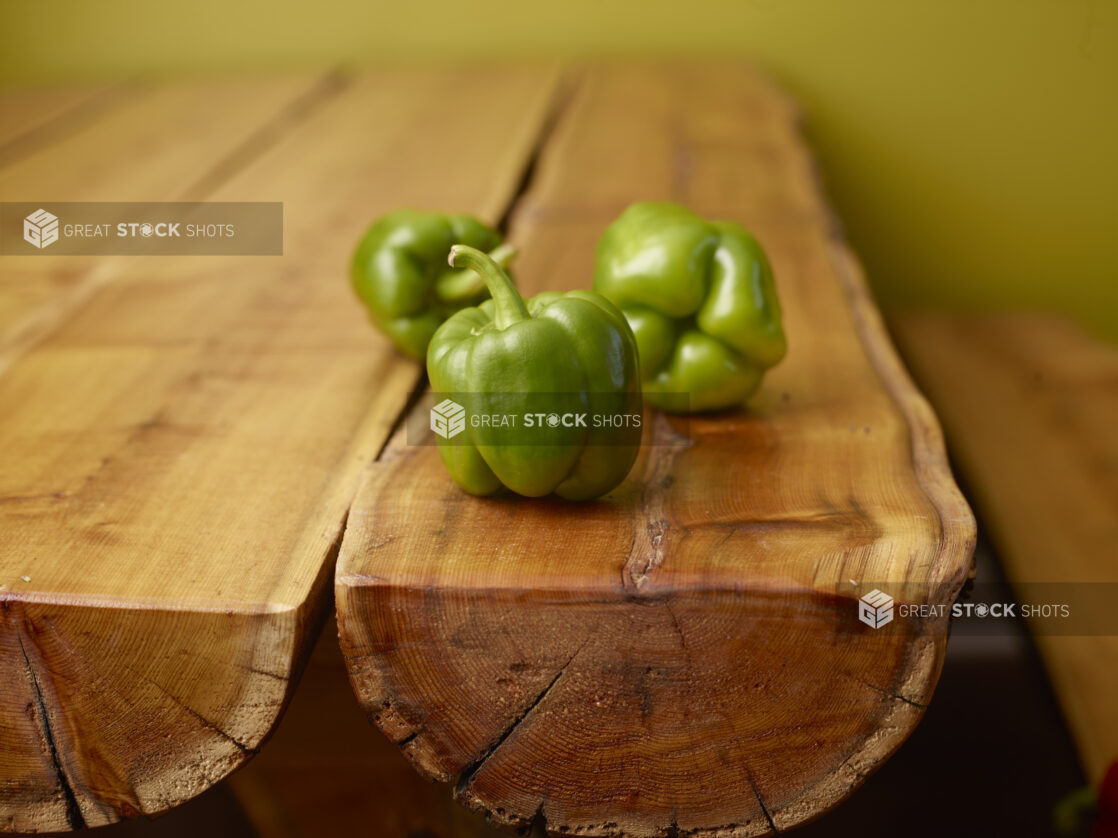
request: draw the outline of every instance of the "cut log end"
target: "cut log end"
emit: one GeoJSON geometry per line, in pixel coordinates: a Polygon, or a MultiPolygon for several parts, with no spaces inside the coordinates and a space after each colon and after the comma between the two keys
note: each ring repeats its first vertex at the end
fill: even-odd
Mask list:
{"type": "Polygon", "coordinates": [[[0,809],[0,821],[8,830],[28,832],[59,831],[112,824],[126,817],[155,816],[201,793],[249,759],[279,716],[289,692],[291,650],[276,649],[272,643],[294,643],[294,612],[247,615],[160,612],[147,609],[117,612],[110,618],[102,608],[5,600],[0,631],[0,716],[4,741],[19,743],[15,756],[0,767],[0,782],[6,789],[0,809]],[[194,675],[185,683],[174,676],[188,666],[194,675]]]}
{"type": "Polygon", "coordinates": [[[898,746],[922,715],[934,685],[944,637],[914,643],[911,634],[845,633],[855,601],[800,592],[762,596],[708,591],[634,596],[619,586],[616,591],[556,600],[554,593],[522,590],[500,594],[391,589],[381,586],[339,589],[344,613],[378,627],[376,638],[360,631],[343,633],[354,685],[370,716],[423,774],[433,779],[455,782],[455,799],[502,825],[527,829],[542,820],[553,834],[617,836],[756,835],[780,831],[819,814],[846,796],[898,746]],[[379,665],[361,670],[351,659],[375,642],[379,665]]]}

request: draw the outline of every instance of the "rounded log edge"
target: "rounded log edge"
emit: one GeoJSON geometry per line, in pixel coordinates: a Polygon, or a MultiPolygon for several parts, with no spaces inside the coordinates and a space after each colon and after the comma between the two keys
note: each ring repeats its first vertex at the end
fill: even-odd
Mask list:
{"type": "Polygon", "coordinates": [[[10,748],[0,755],[0,832],[52,832],[107,825],[128,817],[155,816],[204,792],[252,757],[272,730],[288,700],[306,651],[306,638],[324,614],[284,605],[258,604],[203,603],[175,605],[80,598],[25,597],[6,591],[0,598],[0,735],[10,748]]]}

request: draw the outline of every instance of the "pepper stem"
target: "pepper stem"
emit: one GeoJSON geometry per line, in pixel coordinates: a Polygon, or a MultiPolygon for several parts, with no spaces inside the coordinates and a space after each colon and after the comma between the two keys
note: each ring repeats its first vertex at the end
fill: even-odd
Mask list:
{"type": "Polygon", "coordinates": [[[530,315],[523,300],[505,271],[488,255],[474,248],[464,245],[455,245],[451,248],[448,260],[451,267],[472,269],[484,279],[494,303],[496,311],[494,322],[498,329],[505,329],[517,322],[530,319],[530,315]]]}
{"type": "MultiPolygon", "coordinates": [[[[474,270],[466,269],[457,272],[444,274],[436,281],[435,292],[438,298],[445,303],[464,303],[480,295],[486,288],[486,280],[474,270]]],[[[503,269],[507,268],[518,253],[517,248],[509,243],[503,243],[487,255],[503,269]]]]}

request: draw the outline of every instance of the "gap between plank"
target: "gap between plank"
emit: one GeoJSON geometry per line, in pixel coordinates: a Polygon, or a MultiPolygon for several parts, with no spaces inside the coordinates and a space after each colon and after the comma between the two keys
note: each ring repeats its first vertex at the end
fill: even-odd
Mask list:
{"type": "MultiPolygon", "coordinates": [[[[540,123],[514,187],[508,198],[505,208],[494,226],[503,238],[507,238],[513,223],[534,183],[540,159],[570,107],[580,82],[568,72],[564,72],[559,79],[548,107],[540,123]]],[[[428,379],[424,363],[414,389],[392,422],[390,429],[372,461],[380,461],[420,401],[428,386],[428,379]]]]}
{"type": "Polygon", "coordinates": [[[507,239],[512,224],[534,183],[540,159],[562,121],[568,113],[580,83],[569,71],[563,73],[558,81],[550,103],[539,126],[514,189],[510,195],[507,205],[496,224],[497,230],[507,239]]]}

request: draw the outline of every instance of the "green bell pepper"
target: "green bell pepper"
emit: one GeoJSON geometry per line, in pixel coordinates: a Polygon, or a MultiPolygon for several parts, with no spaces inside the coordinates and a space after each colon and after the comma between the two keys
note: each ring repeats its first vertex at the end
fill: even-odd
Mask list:
{"type": "Polygon", "coordinates": [[[503,245],[497,232],[469,216],[402,209],[385,215],[372,224],[359,243],[350,266],[353,289],[368,309],[371,321],[392,340],[401,351],[417,359],[424,358],[431,336],[453,312],[481,301],[487,296],[486,283],[473,271],[450,271],[446,265],[447,254],[454,243],[462,243],[492,251],[491,256],[503,266],[507,266],[516,251],[511,245],[503,245]]]}
{"type": "Polygon", "coordinates": [[[624,480],[637,456],[640,439],[641,399],[636,345],[626,319],[607,299],[588,291],[544,292],[524,302],[503,269],[491,258],[470,246],[456,245],[450,251],[450,265],[474,270],[484,278],[493,299],[453,314],[431,339],[427,360],[428,375],[437,401],[446,397],[468,412],[454,438],[437,438],[442,461],[459,486],[473,495],[490,495],[505,487],[530,498],[552,493],[569,500],[589,500],[607,492],[624,480]]]}
{"type": "Polygon", "coordinates": [[[597,246],[594,288],[621,308],[631,326],[638,346],[645,398],[662,409],[677,412],[698,412],[718,410],[741,404],[757,390],[764,371],[785,356],[786,344],[771,267],[759,242],[741,226],[730,222],[708,222],[682,206],[664,202],[642,202],[631,205],[606,229],[597,246]]]}

